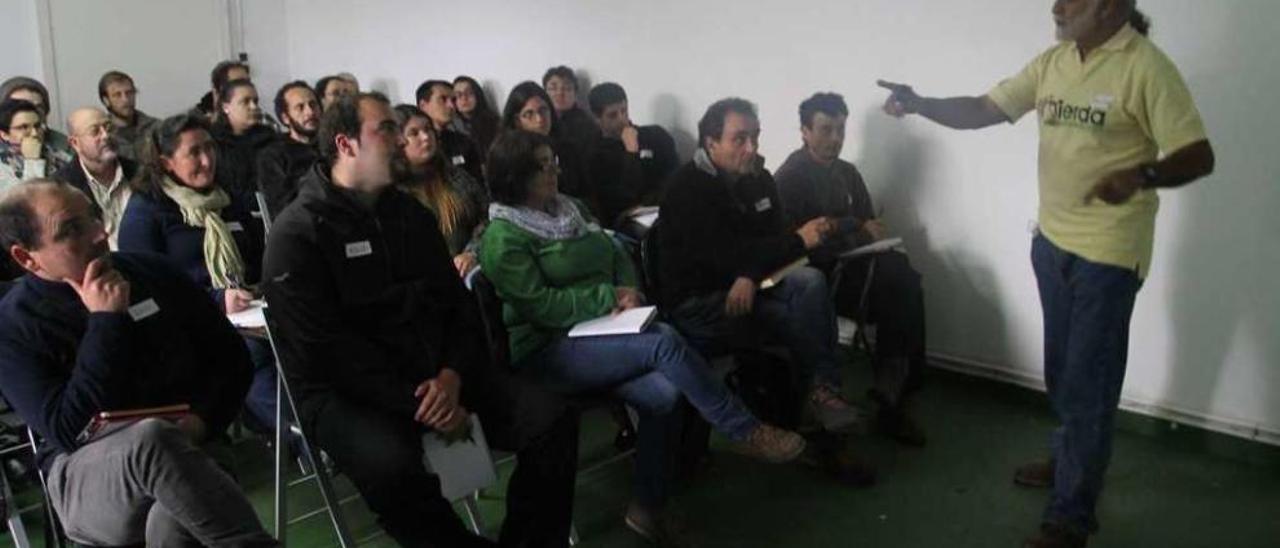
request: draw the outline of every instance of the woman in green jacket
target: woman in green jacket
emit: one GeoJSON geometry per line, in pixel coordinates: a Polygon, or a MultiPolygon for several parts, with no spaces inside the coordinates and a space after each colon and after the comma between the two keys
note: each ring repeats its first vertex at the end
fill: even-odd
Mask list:
{"type": "Polygon", "coordinates": [[[742,452],[769,462],[787,462],[797,457],[805,446],[801,436],[760,422],[711,373],[707,362],[670,326],[657,322],[638,334],[569,338],[565,333],[577,323],[642,305],[645,297],[637,290],[635,273],[629,259],[587,214],[585,206],[558,192],[559,167],[549,138],[535,133],[513,130],[500,135],[492,146],[486,167],[491,196],[490,221],[480,245],[480,265],[504,303],[503,317],[511,336],[512,363],[519,374],[530,376],[567,395],[611,390],[640,414],[635,494],[626,516],[627,525],[649,539],[670,535],[669,520],[662,519],[671,449],[665,434],[682,395],[713,427],[735,441],[742,452]]]}

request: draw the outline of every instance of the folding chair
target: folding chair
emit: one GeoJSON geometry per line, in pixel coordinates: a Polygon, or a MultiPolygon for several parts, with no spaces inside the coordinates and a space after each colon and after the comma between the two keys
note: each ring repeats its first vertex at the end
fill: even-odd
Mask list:
{"type": "Polygon", "coordinates": [[[298,414],[276,343],[270,309],[266,308],[263,312],[266,323],[266,336],[276,360],[277,376],[277,402],[274,453],[274,518],[275,536],[281,545],[286,545],[287,531],[288,526],[327,512],[341,548],[353,548],[357,545],[349,530],[340,505],[356,499],[358,494],[339,500],[327,469],[319,453],[311,443],[303,429],[290,419],[298,414]],[[290,519],[288,518],[287,493],[289,487],[293,487],[312,480],[316,481],[324,506],[290,519]],[[286,480],[288,431],[297,436],[303,471],[303,476],[290,482],[286,480]]]}
{"type": "MultiPolygon", "coordinates": [[[[32,506],[21,508],[6,507],[6,525],[14,544],[16,548],[30,548],[31,544],[22,518],[22,514],[35,510],[36,506],[32,506]]],[[[8,471],[3,462],[10,454],[25,451],[29,446],[34,453],[34,446],[22,443],[0,450],[0,496],[6,506],[15,503],[14,495],[8,475],[8,471]]]]}
{"type": "Polygon", "coordinates": [[[254,216],[259,217],[262,222],[264,229],[264,235],[268,235],[270,231],[273,220],[270,213],[264,193],[260,191],[255,191],[254,196],[258,207],[258,211],[253,213],[254,216]]]}

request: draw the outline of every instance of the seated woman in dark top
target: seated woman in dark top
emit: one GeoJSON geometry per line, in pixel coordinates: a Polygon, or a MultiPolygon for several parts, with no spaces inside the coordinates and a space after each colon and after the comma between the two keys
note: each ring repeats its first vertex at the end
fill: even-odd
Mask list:
{"type": "MultiPolygon", "coordinates": [[[[219,185],[214,178],[219,158],[206,121],[193,115],[183,114],[166,119],[155,128],[142,151],[143,165],[132,184],[133,192],[122,219],[118,239],[120,251],[148,252],[164,256],[205,290],[226,314],[246,310],[254,298],[251,285],[258,281],[263,251],[263,237],[260,222],[252,218],[246,205],[219,185]]],[[[245,404],[261,431],[270,430],[275,420],[275,366],[269,346],[262,338],[244,337],[255,365],[255,377],[245,404]]]]}
{"type": "Polygon", "coordinates": [[[402,132],[407,169],[398,183],[399,188],[409,193],[435,214],[454,264],[460,275],[465,275],[478,264],[475,252],[477,237],[486,224],[489,199],[486,190],[465,171],[449,165],[441,151],[438,136],[426,114],[413,105],[399,105],[394,110],[402,132]]]}
{"type": "Polygon", "coordinates": [[[477,81],[469,76],[461,75],[453,81],[454,102],[457,115],[453,120],[454,129],[471,137],[478,147],[482,157],[486,156],[498,131],[500,121],[483,88],[477,81]]]}
{"type": "Polygon", "coordinates": [[[767,462],[786,462],[798,457],[806,444],[799,435],[760,422],[712,373],[704,359],[670,326],[659,322],[636,334],[570,338],[566,332],[577,323],[642,305],[645,297],[636,289],[636,276],[629,259],[577,201],[557,192],[559,169],[548,137],[525,131],[508,131],[498,137],[488,157],[487,172],[494,201],[480,251],[480,264],[504,303],[503,317],[510,334],[512,363],[518,373],[535,379],[566,395],[609,391],[630,404],[640,415],[635,493],[626,517],[627,525],[648,538],[663,537],[668,521],[660,518],[669,476],[670,451],[667,426],[678,417],[675,408],[682,396],[717,430],[734,440],[742,452],[767,462]]]}
{"type": "Polygon", "coordinates": [[[259,98],[255,85],[246,79],[228,81],[218,92],[219,102],[211,134],[216,143],[218,157],[216,179],[219,185],[253,210],[258,209],[253,193],[258,190],[256,173],[257,157],[260,152],[280,137],[270,125],[263,123],[264,115],[259,105],[259,98]]]}
{"type": "Polygon", "coordinates": [[[561,192],[585,202],[591,209],[593,215],[598,215],[596,189],[589,177],[586,166],[586,155],[578,146],[563,137],[558,118],[549,96],[541,86],[531,81],[525,81],[512,89],[503,111],[502,124],[504,130],[523,130],[547,136],[551,139],[552,147],[559,162],[561,192]]]}

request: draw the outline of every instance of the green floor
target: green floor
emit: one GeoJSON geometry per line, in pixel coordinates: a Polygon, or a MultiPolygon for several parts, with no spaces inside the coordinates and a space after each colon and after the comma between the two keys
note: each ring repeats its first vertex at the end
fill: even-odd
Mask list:
{"type": "MultiPolygon", "coordinates": [[[[796,466],[766,466],[727,453],[717,441],[711,469],[674,502],[701,546],[908,547],[1016,547],[1036,523],[1047,493],[1016,488],[1010,480],[1012,468],[1026,460],[1043,455],[1046,435],[1053,423],[1042,394],[941,371],[931,371],[930,383],[919,399],[918,414],[931,437],[926,449],[905,449],[878,438],[857,438],[852,446],[881,468],[879,485],[859,491],[835,485],[815,472],[796,466]]],[[[1280,450],[1187,428],[1173,429],[1161,421],[1126,415],[1116,436],[1114,456],[1100,513],[1102,528],[1091,547],[1280,547],[1280,450]]],[[[627,461],[579,477],[575,518],[583,548],[645,546],[622,525],[631,474],[627,461]]],[[[265,523],[270,523],[271,490],[266,449],[253,442],[241,445],[243,480],[265,523]]],[[[597,414],[584,419],[583,460],[610,455],[613,431],[607,418],[597,414]]],[[[290,546],[330,546],[336,544],[322,515],[289,528],[290,546]]],[[[358,501],[345,507],[356,538],[378,532],[372,518],[358,501]]],[[[482,509],[490,525],[500,523],[500,488],[484,498],[482,509]]],[[[298,487],[290,498],[295,514],[316,499],[309,487],[298,487]]],[[[38,514],[25,519],[35,545],[42,544],[38,514]]],[[[856,374],[849,392],[859,392],[866,380],[856,374]]],[[[384,535],[365,545],[394,546],[384,535]]],[[[339,490],[350,494],[350,486],[340,479],[339,490]]],[[[36,495],[28,490],[18,498],[29,501],[36,495]]]]}

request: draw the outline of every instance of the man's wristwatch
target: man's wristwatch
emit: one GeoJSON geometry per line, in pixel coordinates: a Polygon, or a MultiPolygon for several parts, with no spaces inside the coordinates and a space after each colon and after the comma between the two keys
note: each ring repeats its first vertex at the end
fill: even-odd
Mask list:
{"type": "Polygon", "coordinates": [[[1159,179],[1159,177],[1154,164],[1144,164],[1139,167],[1139,172],[1144,182],[1143,187],[1146,188],[1154,188],[1159,179]]]}

